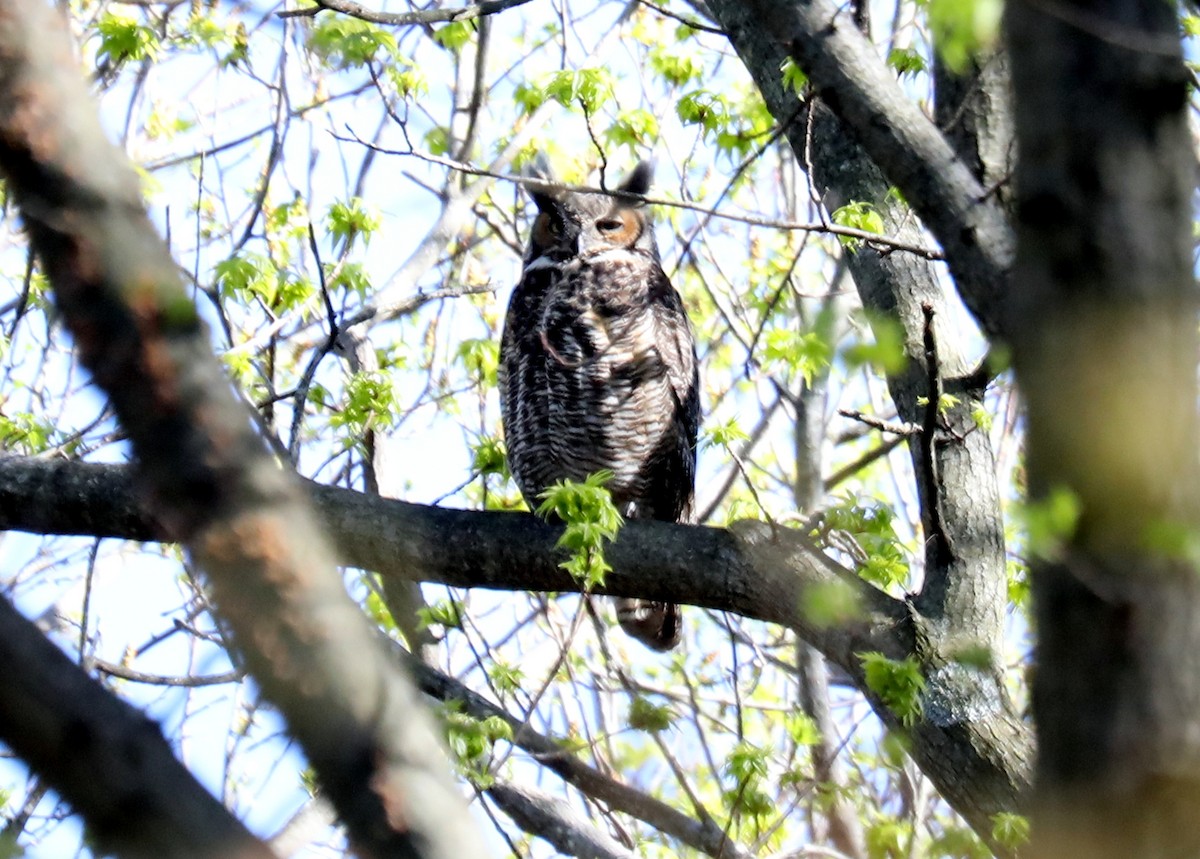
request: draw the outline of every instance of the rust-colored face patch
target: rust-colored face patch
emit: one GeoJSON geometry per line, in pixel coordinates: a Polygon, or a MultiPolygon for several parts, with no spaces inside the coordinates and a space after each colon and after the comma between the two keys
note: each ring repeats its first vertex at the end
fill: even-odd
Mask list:
{"type": "Polygon", "coordinates": [[[609,214],[597,220],[596,225],[597,231],[605,241],[615,246],[630,246],[637,242],[641,235],[645,224],[642,214],[637,210],[625,207],[615,207],[609,214]]]}

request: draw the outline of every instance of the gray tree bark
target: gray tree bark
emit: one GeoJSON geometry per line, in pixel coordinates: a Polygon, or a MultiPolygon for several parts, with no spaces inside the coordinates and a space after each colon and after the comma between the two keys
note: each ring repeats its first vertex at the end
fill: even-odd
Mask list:
{"type": "MultiPolygon", "coordinates": [[[[999,495],[990,440],[971,418],[984,392],[972,378],[954,326],[950,303],[929,262],[908,254],[881,252],[864,244],[847,256],[863,306],[904,326],[907,368],[888,378],[889,391],[902,419],[924,429],[909,440],[925,535],[924,584],[907,602],[912,646],[899,657],[916,656],[929,683],[926,718],[913,727],[913,756],[942,794],[988,840],[992,814],[1019,809],[1029,783],[1031,741],[1002,688],[999,656],[1007,578],[999,495]],[[992,667],[982,671],[966,665],[968,654],[984,654],[992,667]],[[996,735],[979,729],[984,721],[994,726],[997,716],[1008,729],[996,735]],[[954,393],[957,405],[938,411],[940,393],[954,393]]],[[[787,126],[787,137],[798,160],[809,167],[829,211],[852,200],[872,203],[884,217],[887,233],[918,243],[921,234],[912,212],[889,195],[890,183],[825,100],[841,103],[838,74],[807,103],[801,120],[787,126]]],[[[755,80],[775,118],[782,123],[797,115],[802,105],[794,93],[783,89],[778,72],[795,26],[792,14],[777,8],[772,14],[736,0],[713,0],[708,5],[755,80]]],[[[962,124],[955,139],[959,149],[974,153],[971,170],[996,172],[1005,169],[993,161],[1000,146],[990,136],[973,133],[988,126],[972,112],[980,90],[961,85],[952,91],[969,122],[962,124]]],[[[956,160],[932,124],[922,119],[920,135],[935,141],[906,153],[917,160],[926,149],[944,153],[947,177],[968,169],[956,160]]],[[[867,76],[890,75],[877,55],[862,50],[849,74],[874,63],[867,76]]],[[[902,98],[884,103],[895,108],[886,121],[903,125],[902,98]]],[[[847,32],[845,40],[861,47],[863,36],[847,32]]],[[[851,21],[848,9],[839,18],[838,28],[851,21]]],[[[922,175],[924,171],[910,167],[907,174],[922,175]]],[[[897,86],[889,77],[886,95],[897,86]]],[[[946,188],[956,184],[943,176],[946,188]]],[[[893,163],[906,156],[895,152],[893,163]]]]}

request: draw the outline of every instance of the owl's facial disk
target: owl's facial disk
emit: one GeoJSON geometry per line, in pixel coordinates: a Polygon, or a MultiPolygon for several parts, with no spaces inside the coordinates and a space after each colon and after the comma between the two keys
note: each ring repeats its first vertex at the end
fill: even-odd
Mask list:
{"type": "Polygon", "coordinates": [[[573,208],[552,200],[538,201],[540,210],[533,226],[531,241],[536,257],[547,256],[559,259],[587,256],[616,248],[635,247],[645,228],[645,221],[641,212],[602,197],[603,208],[573,208]]]}
{"type": "MultiPolygon", "coordinates": [[[[596,194],[580,194],[531,189],[530,193],[539,211],[533,225],[526,264],[555,265],[569,259],[585,259],[615,249],[638,248],[655,253],[653,235],[649,232],[644,212],[626,198],[617,198],[596,194]]],[[[616,190],[629,194],[643,196],[648,192],[653,171],[648,162],[641,162],[616,190]]]]}

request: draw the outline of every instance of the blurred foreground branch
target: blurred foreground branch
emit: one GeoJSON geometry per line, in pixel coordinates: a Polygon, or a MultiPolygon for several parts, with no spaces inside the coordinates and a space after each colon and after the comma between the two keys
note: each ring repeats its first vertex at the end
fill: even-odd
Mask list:
{"type": "Polygon", "coordinates": [[[138,179],[123,155],[105,138],[57,9],[36,0],[0,0],[0,164],[84,365],[108,395],[138,457],[138,473],[170,538],[181,542],[207,575],[217,610],[229,624],[247,665],[307,755],[361,856],[479,857],[484,852],[416,695],[335,573],[333,558],[296,479],[270,456],[212,355],[208,334],[179,282],[176,267],[143,208],[138,179]]]}
{"type": "Polygon", "coordinates": [[[175,757],[156,724],[108,691],[71,660],[4,599],[0,597],[0,664],[7,666],[0,673],[0,739],[47,780],[87,819],[89,835],[104,852],[149,859],[200,858],[265,859],[276,856],[201,786],[175,757]]]}

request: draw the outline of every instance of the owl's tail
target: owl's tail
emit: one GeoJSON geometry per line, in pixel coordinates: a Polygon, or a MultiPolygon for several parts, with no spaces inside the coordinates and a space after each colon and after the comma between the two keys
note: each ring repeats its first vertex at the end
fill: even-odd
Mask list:
{"type": "Polygon", "coordinates": [[[672,649],[679,643],[681,635],[681,609],[677,604],[629,598],[615,598],[615,603],[617,618],[624,632],[650,648],[660,652],[672,649]]]}

